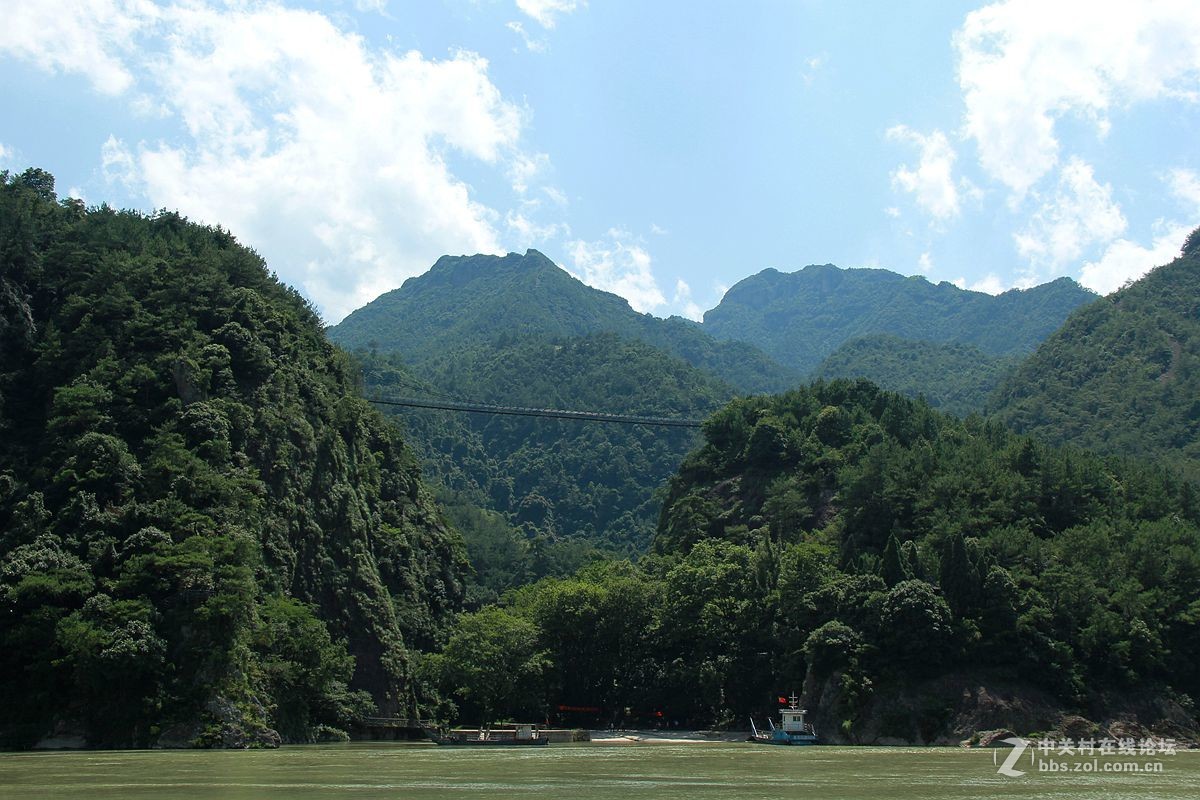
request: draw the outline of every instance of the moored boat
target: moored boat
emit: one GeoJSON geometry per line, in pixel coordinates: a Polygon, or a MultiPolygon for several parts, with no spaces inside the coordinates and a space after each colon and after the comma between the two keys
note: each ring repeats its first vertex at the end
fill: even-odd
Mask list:
{"type": "Polygon", "coordinates": [[[440,746],[488,746],[499,747],[522,746],[547,746],[550,740],[541,736],[537,726],[530,724],[519,724],[510,729],[493,729],[489,726],[480,729],[477,734],[466,735],[452,732],[444,733],[430,729],[426,731],[430,739],[440,746]]]}
{"type": "Polygon", "coordinates": [[[756,727],[753,719],[750,720],[752,733],[748,740],[764,744],[781,745],[816,745],[819,740],[813,725],[805,721],[806,710],[799,707],[797,697],[793,694],[789,699],[787,707],[780,710],[781,722],[777,727],[772,719],[768,719],[769,730],[761,731],[756,727]]]}

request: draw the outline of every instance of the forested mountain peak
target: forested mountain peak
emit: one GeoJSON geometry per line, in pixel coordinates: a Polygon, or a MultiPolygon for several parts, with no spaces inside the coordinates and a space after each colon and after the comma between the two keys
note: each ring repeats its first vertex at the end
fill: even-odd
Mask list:
{"type": "Polygon", "coordinates": [[[427,273],[406,280],[403,285],[358,309],[328,331],[331,338],[349,349],[362,348],[395,353],[413,365],[439,360],[457,349],[502,343],[529,336],[566,337],[608,332],[645,342],[712,373],[743,391],[763,391],[783,388],[792,382],[792,375],[750,344],[717,341],[692,322],[676,318],[665,320],[633,310],[624,298],[586,285],[536,250],[528,250],[525,254],[454,256],[442,256],[427,273]]]}
{"type": "Polygon", "coordinates": [[[1052,442],[1073,444],[1106,453],[1158,457],[1181,462],[1195,475],[1200,461],[1200,310],[1200,227],[1189,236],[1182,255],[1123,288],[1076,311],[997,391],[991,404],[998,418],[1017,430],[1031,433],[1052,442]]]}
{"type": "Polygon", "coordinates": [[[1025,290],[1014,289],[995,296],[959,288],[947,282],[934,284],[919,276],[906,277],[884,269],[844,269],[827,264],[811,265],[790,274],[769,268],[736,283],[715,307],[704,314],[704,330],[722,339],[738,339],[757,345],[779,362],[806,374],[847,340],[870,335],[885,334],[913,340],[974,345],[992,356],[1028,352],[1056,329],[1071,311],[1096,296],[1067,277],[1025,290]]]}
{"type": "MultiPolygon", "coordinates": [[[[398,291],[419,291],[423,288],[438,286],[465,286],[476,281],[529,278],[537,276],[550,276],[578,283],[580,288],[586,288],[583,284],[560,268],[550,259],[537,250],[529,249],[523,254],[511,252],[503,256],[483,254],[453,256],[447,255],[441,256],[428,271],[422,275],[407,279],[398,291]]],[[[622,304],[628,306],[624,299],[611,295],[622,304]]]]}

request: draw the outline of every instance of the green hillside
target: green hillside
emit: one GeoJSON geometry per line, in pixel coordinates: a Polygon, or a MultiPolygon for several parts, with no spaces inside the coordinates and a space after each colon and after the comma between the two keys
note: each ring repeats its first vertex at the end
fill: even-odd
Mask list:
{"type": "Polygon", "coordinates": [[[1196,598],[1200,596],[1200,498],[1197,487],[1150,463],[1109,461],[1085,452],[1052,448],[975,416],[963,421],[864,382],[834,381],[776,396],[736,399],[704,423],[704,441],[670,482],[652,555],[634,564],[593,564],[569,579],[547,579],[512,595],[505,606],[462,617],[438,663],[447,688],[474,709],[479,648],[499,647],[509,662],[529,665],[504,692],[488,695],[491,707],[530,714],[558,703],[600,706],[615,725],[631,718],[656,718],[680,725],[738,724],[773,707],[777,690],[800,685],[824,742],[954,743],[991,729],[1030,733],[1119,729],[1134,735],[1196,736],[1193,698],[1200,694],[1200,642],[1195,635],[1196,598]]]}
{"type": "Polygon", "coordinates": [[[824,359],[812,374],[815,379],[864,378],[883,388],[914,397],[923,396],[936,409],[960,416],[984,411],[989,397],[1000,382],[1019,362],[1016,356],[1003,357],[991,356],[971,345],[914,341],[887,335],[872,335],[848,341],[824,359]]]}
{"type": "Polygon", "coordinates": [[[846,341],[873,334],[886,334],[912,340],[973,345],[991,356],[1027,353],[1061,325],[1072,310],[1096,298],[1094,294],[1065,277],[1027,290],[1011,290],[997,296],[960,289],[944,281],[935,285],[918,276],[906,277],[881,269],[842,269],[826,264],[784,274],[770,268],[740,281],[726,293],[718,306],[704,314],[703,330],[723,340],[735,339],[755,344],[778,362],[806,375],[846,341]]]}
{"type": "Polygon", "coordinates": [[[1200,243],[1200,234],[1193,232],[1183,256],[1150,272],[1140,280],[1075,312],[1058,332],[1053,335],[1000,386],[990,404],[997,418],[1011,427],[1054,443],[1068,443],[1100,452],[1161,458],[1183,465],[1194,475],[1200,475],[1200,243]]]}
{"type": "Polygon", "coordinates": [[[295,291],[276,281],[259,257],[221,230],[194,225],[174,214],[143,215],[55,200],[52,176],[32,169],[19,176],[0,175],[0,604],[0,733],[6,746],[28,747],[52,732],[95,746],[253,746],[331,736],[364,713],[418,713],[425,699],[412,671],[412,650],[437,646],[463,593],[464,549],[422,487],[416,460],[387,422],[357,395],[358,373],[352,361],[325,340],[317,314],[295,291]]]}
{"type": "MultiPolygon", "coordinates": [[[[447,488],[503,514],[533,537],[578,539],[610,550],[640,553],[649,543],[659,511],[655,494],[698,440],[696,430],[425,411],[391,409],[415,442],[422,443],[427,474],[447,488]]],[[[702,418],[733,396],[732,388],[704,372],[649,345],[606,333],[560,339],[522,338],[501,347],[473,346],[426,365],[419,381],[394,358],[357,353],[364,361],[364,378],[369,397],[436,396],[472,399],[492,404],[586,410],[649,416],[702,418]]]]}
{"type": "Polygon", "coordinates": [[[533,249],[522,255],[441,257],[426,274],[406,280],[402,287],[387,293],[352,313],[328,331],[331,340],[349,349],[363,348],[400,354],[406,362],[418,366],[454,351],[480,345],[496,345],[531,336],[558,338],[605,332],[646,342],[709,372],[743,392],[775,391],[793,385],[797,376],[778,365],[751,344],[715,340],[694,323],[679,318],[663,319],[635,312],[622,297],[588,287],[533,249]]]}

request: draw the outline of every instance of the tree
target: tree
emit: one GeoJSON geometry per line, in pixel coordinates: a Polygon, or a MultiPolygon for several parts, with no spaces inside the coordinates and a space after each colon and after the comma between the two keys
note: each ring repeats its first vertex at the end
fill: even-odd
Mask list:
{"type": "Polygon", "coordinates": [[[541,700],[545,673],[550,664],[547,654],[538,647],[539,631],[535,624],[497,607],[489,606],[477,612],[460,615],[443,653],[445,675],[452,692],[462,699],[464,707],[478,715],[481,722],[486,724],[498,718],[528,715],[541,716],[545,709],[541,700]]]}

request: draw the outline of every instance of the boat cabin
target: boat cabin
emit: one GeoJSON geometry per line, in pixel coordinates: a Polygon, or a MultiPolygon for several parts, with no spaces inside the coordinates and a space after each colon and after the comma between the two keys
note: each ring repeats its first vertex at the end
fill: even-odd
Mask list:
{"type": "Polygon", "coordinates": [[[806,710],[797,708],[796,709],[794,701],[792,707],[781,710],[781,727],[784,732],[789,733],[804,733],[809,732],[810,728],[805,723],[805,718],[806,710]]]}

